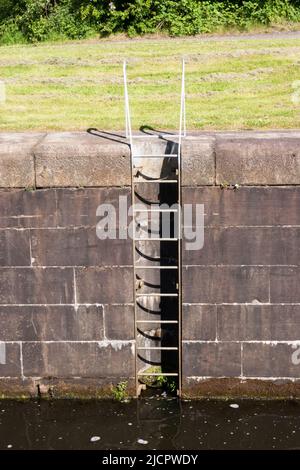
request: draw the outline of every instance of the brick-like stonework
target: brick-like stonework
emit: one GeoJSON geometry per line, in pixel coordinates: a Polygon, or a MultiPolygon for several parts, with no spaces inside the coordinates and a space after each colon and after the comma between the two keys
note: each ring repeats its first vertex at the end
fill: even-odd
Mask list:
{"type": "MultiPolygon", "coordinates": [[[[183,187],[183,203],[202,203],[205,207],[204,248],[199,251],[183,251],[182,281],[183,285],[183,369],[184,391],[196,394],[217,377],[236,379],[240,381],[257,380],[263,383],[269,380],[295,381],[300,379],[300,364],[292,360],[292,356],[300,347],[300,297],[299,293],[300,273],[300,233],[299,229],[300,215],[299,207],[300,186],[241,187],[237,189],[214,187],[183,187]]],[[[222,394],[226,388],[222,388],[213,392],[222,394]]]]}
{"type": "MultiPolygon", "coordinates": [[[[0,342],[5,342],[6,358],[0,361],[0,391],[8,395],[47,393],[49,387],[62,396],[73,394],[97,396],[110,390],[112,385],[127,379],[130,391],[134,392],[134,328],[132,246],[131,240],[99,240],[96,235],[96,208],[103,202],[117,205],[120,195],[130,203],[130,149],[125,138],[116,134],[94,133],[22,133],[0,134],[0,342]]],[[[188,252],[184,239],[182,246],[182,348],[183,395],[235,395],[300,396],[300,390],[300,252],[300,131],[284,132],[223,132],[194,134],[183,140],[181,160],[182,203],[205,205],[204,249],[188,252]]],[[[144,146],[148,152],[173,149],[172,137],[168,135],[166,139],[148,140],[144,146]]],[[[159,302],[148,299],[138,315],[143,319],[143,309],[159,310],[159,302]]],[[[160,253],[157,244],[148,242],[147,253],[157,258],[160,253]]],[[[157,162],[143,162],[148,173],[158,173],[157,162]]],[[[151,184],[143,196],[151,201],[157,198],[151,184]]],[[[153,287],[160,281],[154,270],[148,274],[153,287]]],[[[149,292],[149,286],[144,286],[142,291],[149,292]]],[[[138,262],[147,262],[142,255],[138,262]]],[[[142,252],[144,242],[138,242],[142,252]]]]}
{"type": "Polygon", "coordinates": [[[92,395],[122,380],[133,381],[134,367],[134,326],[132,256],[132,245],[130,240],[99,240],[96,235],[96,208],[102,202],[117,204],[119,196],[130,198],[130,188],[102,188],[66,189],[62,188],[39,190],[10,189],[0,191],[0,237],[1,243],[0,262],[0,341],[6,344],[6,364],[0,364],[0,387],[11,395],[14,381],[19,380],[16,391],[21,384],[33,394],[37,393],[37,386],[47,381],[51,387],[57,379],[59,389],[76,392],[87,383],[81,393],[86,394],[92,384],[92,395]],[[71,384],[65,385],[64,380],[74,380],[71,384]]]}

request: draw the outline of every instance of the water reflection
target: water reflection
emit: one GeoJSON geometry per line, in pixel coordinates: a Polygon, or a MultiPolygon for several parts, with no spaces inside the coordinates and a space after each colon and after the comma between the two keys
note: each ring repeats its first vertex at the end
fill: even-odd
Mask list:
{"type": "Polygon", "coordinates": [[[106,401],[92,401],[84,402],[75,400],[14,402],[10,401],[0,401],[0,449],[27,449],[188,449],[300,449],[300,403],[295,401],[281,402],[244,401],[234,402],[239,404],[238,408],[229,407],[232,402],[218,401],[180,401],[176,399],[150,397],[125,403],[106,401]],[[91,443],[92,436],[99,436],[100,440],[91,443]]]}

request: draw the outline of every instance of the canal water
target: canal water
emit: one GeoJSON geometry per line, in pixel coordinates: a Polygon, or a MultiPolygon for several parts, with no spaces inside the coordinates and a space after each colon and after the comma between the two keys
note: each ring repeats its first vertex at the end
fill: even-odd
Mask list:
{"type": "Polygon", "coordinates": [[[106,400],[98,401],[61,400],[53,401],[30,401],[20,402],[5,400],[0,402],[0,449],[97,449],[112,450],[155,449],[159,450],[224,449],[300,449],[300,401],[253,401],[248,400],[236,401],[180,401],[174,398],[152,397],[122,403],[106,400]]]}

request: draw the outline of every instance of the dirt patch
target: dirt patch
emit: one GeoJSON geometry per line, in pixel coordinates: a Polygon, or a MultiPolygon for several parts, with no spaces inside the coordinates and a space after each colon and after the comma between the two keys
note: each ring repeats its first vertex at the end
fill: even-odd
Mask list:
{"type": "MultiPolygon", "coordinates": [[[[48,379],[11,379],[1,379],[0,384],[0,399],[28,399],[37,397],[47,399],[54,399],[67,398],[90,399],[109,398],[113,396],[113,389],[122,379],[65,379],[50,378],[48,379]]],[[[129,396],[135,396],[135,384],[133,379],[128,379],[127,392],[129,396]]]]}
{"type": "Polygon", "coordinates": [[[300,399],[300,381],[272,381],[251,379],[243,380],[235,378],[220,378],[218,379],[208,379],[198,380],[186,379],[183,385],[183,396],[190,398],[254,398],[263,398],[280,399],[291,398],[300,399]]]}

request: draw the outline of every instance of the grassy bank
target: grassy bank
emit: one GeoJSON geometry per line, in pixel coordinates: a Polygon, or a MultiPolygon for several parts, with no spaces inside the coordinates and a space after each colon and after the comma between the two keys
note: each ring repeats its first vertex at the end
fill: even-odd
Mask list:
{"type": "Polygon", "coordinates": [[[128,76],[134,128],[147,124],[162,129],[176,129],[178,125],[180,82],[180,58],[186,56],[187,121],[189,129],[246,129],[295,128],[300,126],[299,104],[292,102],[292,94],[298,90],[293,88],[293,83],[300,79],[300,37],[289,38],[247,39],[242,37],[238,40],[190,37],[177,39],[161,38],[126,40],[97,40],[33,45],[6,46],[0,47],[0,78],[6,82],[7,102],[0,106],[0,130],[68,130],[95,127],[102,129],[123,129],[123,99],[122,60],[126,57],[129,63],[128,76]]]}

